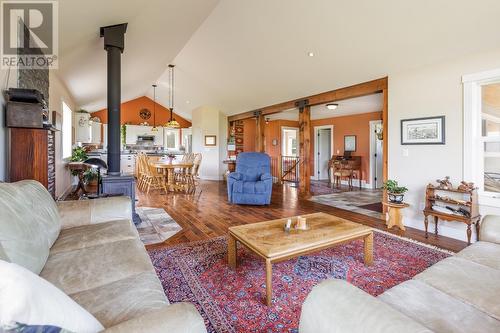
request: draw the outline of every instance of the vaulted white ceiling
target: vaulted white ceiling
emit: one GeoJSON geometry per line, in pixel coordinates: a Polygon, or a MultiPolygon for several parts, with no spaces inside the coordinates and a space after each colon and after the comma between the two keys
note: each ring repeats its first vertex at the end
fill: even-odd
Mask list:
{"type": "Polygon", "coordinates": [[[378,0],[345,1],[341,0],[251,0],[155,0],[143,1],[121,0],[91,1],[65,0],[61,2],[61,66],[62,76],[78,103],[90,109],[103,107],[105,103],[105,54],[98,36],[98,26],[129,21],[123,70],[123,101],[146,92],[152,98],[151,84],[158,80],[159,86],[157,93],[159,102],[168,106],[168,74],[166,70],[169,62],[176,63],[176,112],[189,118],[192,108],[204,105],[216,107],[227,114],[234,114],[276,103],[383,77],[389,74],[498,48],[500,0],[422,0],[418,1],[378,0]],[[314,52],[314,57],[308,57],[308,52],[314,52]]]}
{"type": "Polygon", "coordinates": [[[122,100],[125,101],[145,95],[151,84],[155,82],[168,65],[185,45],[196,30],[212,11],[218,0],[64,0],[59,1],[60,69],[57,73],[66,84],[77,104],[91,112],[106,107],[106,53],[103,48],[103,40],[99,36],[99,28],[103,26],[128,22],[128,28],[125,39],[125,50],[122,57],[122,100]]]}

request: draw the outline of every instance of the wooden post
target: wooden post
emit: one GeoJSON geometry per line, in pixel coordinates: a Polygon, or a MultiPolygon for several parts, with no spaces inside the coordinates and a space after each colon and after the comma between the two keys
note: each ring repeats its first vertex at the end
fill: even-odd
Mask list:
{"type": "Polygon", "coordinates": [[[302,196],[310,196],[310,183],[311,169],[310,161],[311,145],[311,132],[310,111],[310,107],[308,104],[308,100],[303,100],[296,103],[296,105],[299,109],[299,154],[300,162],[299,169],[300,173],[299,182],[299,191],[302,196]]]}
{"type": "Polygon", "coordinates": [[[265,119],[261,111],[257,111],[255,112],[256,120],[256,141],[255,150],[258,152],[265,152],[265,145],[264,147],[265,137],[264,133],[265,127],[265,119]]]}
{"type": "MultiPolygon", "coordinates": [[[[383,153],[383,180],[385,183],[388,179],[388,91],[387,87],[382,90],[383,104],[382,114],[383,136],[383,141],[382,145],[383,153]]],[[[387,191],[384,190],[383,195],[383,202],[388,202],[387,191]]],[[[383,209],[383,213],[387,213],[388,209],[384,204],[383,209]]]]}

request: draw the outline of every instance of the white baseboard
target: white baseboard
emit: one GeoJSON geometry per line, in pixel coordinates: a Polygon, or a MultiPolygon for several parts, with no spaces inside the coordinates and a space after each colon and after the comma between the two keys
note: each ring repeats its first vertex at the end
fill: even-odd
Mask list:
{"type": "Polygon", "coordinates": [[[73,189],[73,185],[69,185],[57,199],[59,202],[59,200],[63,200],[65,198],[71,193],[73,189]]]}
{"type": "Polygon", "coordinates": [[[223,177],[221,176],[206,176],[200,175],[200,179],[202,180],[206,180],[219,181],[223,180],[223,177]]]}

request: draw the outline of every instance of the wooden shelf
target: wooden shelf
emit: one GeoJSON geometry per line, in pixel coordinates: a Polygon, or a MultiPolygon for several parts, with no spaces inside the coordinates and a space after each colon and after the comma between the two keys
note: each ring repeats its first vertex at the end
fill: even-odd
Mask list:
{"type": "Polygon", "coordinates": [[[475,225],[476,227],[477,234],[479,234],[479,224],[480,220],[477,191],[475,190],[460,190],[457,188],[447,189],[443,189],[430,184],[426,187],[426,199],[425,208],[423,211],[426,237],[428,233],[428,217],[433,215],[435,224],[435,234],[438,235],[438,223],[439,219],[447,221],[455,221],[465,223],[467,226],[467,238],[468,244],[470,244],[471,238],[471,225],[475,225]],[[466,207],[471,216],[469,217],[451,213],[453,212],[447,213],[437,211],[432,208],[436,202],[440,202],[461,207],[466,207]],[[468,196],[465,203],[458,202],[452,198],[447,199],[443,198],[436,198],[436,191],[444,192],[459,193],[468,196]]]}
{"type": "Polygon", "coordinates": [[[461,203],[454,200],[452,200],[444,199],[440,198],[431,197],[427,199],[431,201],[436,201],[450,204],[462,206],[469,207],[471,207],[472,203],[473,202],[469,202],[461,203]]]}

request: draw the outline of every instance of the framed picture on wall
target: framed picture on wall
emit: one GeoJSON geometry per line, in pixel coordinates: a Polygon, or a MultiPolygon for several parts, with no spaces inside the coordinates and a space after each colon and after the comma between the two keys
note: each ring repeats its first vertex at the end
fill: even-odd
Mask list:
{"type": "Polygon", "coordinates": [[[401,145],[417,145],[440,144],[445,144],[445,116],[438,116],[436,117],[432,117],[408,119],[401,120],[401,145]]]}
{"type": "Polygon", "coordinates": [[[205,135],[205,146],[216,146],[216,136],[214,135],[205,135]]]}
{"type": "Polygon", "coordinates": [[[344,152],[355,152],[356,150],[356,135],[348,135],[344,136],[344,152]]]}

